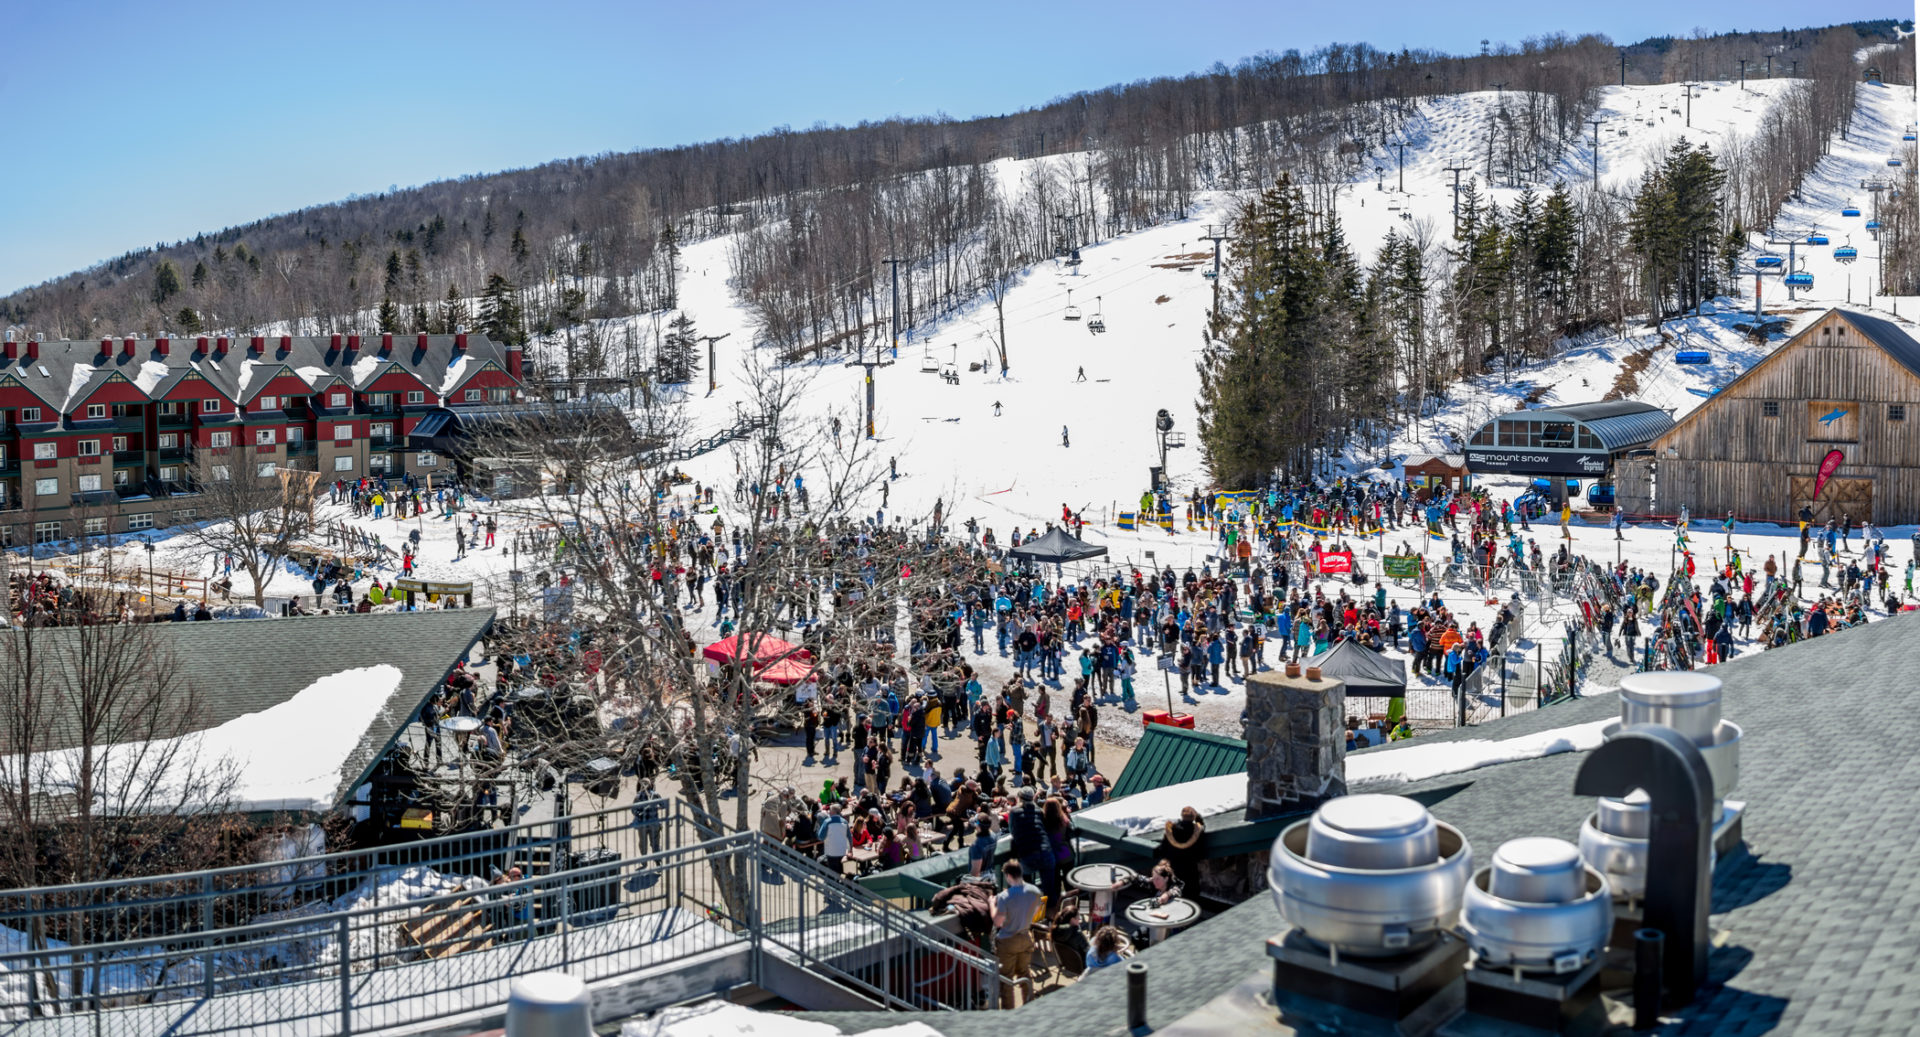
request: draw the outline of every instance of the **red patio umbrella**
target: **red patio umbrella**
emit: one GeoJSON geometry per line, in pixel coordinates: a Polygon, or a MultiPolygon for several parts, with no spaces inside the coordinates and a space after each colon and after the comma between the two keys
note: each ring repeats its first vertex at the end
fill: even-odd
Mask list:
{"type": "Polygon", "coordinates": [[[810,661],[799,658],[788,658],[773,663],[759,670],[755,675],[756,679],[780,685],[790,685],[800,683],[816,670],[810,661]]]}
{"type": "Polygon", "coordinates": [[[750,647],[754,654],[753,663],[756,668],[766,665],[772,661],[790,657],[805,659],[811,658],[809,653],[795,645],[768,634],[736,634],[718,641],[706,647],[702,653],[704,658],[720,663],[740,661],[740,655],[750,647]]]}

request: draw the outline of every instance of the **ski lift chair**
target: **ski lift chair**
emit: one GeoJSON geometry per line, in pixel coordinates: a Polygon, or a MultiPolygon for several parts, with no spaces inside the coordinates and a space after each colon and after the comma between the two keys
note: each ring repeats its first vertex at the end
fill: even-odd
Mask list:
{"type": "Polygon", "coordinates": [[[1105,333],[1106,329],[1103,316],[1103,308],[1101,297],[1096,296],[1096,314],[1087,322],[1087,327],[1090,333],[1095,334],[1105,333]]]}

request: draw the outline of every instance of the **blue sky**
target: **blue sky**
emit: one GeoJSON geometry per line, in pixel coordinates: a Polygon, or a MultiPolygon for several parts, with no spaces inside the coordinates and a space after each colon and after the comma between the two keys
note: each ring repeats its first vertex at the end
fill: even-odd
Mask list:
{"type": "Polygon", "coordinates": [[[1626,0],[1578,7],[1536,0],[1315,2],[1250,0],[948,3],[501,2],[138,3],[18,1],[7,11],[0,68],[0,294],[140,247],[348,196],[565,157],[905,114],[962,117],[1015,110],[1084,88],[1205,68],[1265,50],[1310,49],[1335,40],[1474,53],[1483,38],[1513,42],[1545,32],[1601,32],[1620,42],[1699,29],[1767,28],[1914,14],[1899,0],[1834,0],[1814,6],[1777,0],[1626,0]]]}

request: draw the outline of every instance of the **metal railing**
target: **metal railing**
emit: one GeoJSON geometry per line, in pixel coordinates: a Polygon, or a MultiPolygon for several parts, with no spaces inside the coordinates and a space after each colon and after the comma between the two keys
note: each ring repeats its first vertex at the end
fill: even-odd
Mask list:
{"type": "Polygon", "coordinates": [[[251,1032],[271,1022],[317,1032],[378,1032],[503,1006],[512,974],[561,968],[592,983],[620,980],[723,952],[745,954],[750,977],[759,979],[763,955],[772,954],[884,1005],[918,1008],[970,1008],[999,1003],[997,963],[893,906],[752,831],[725,835],[692,820],[684,804],[657,801],[657,814],[624,807],[391,847],[120,882],[0,891],[0,923],[13,950],[0,952],[0,1022],[59,1019],[95,1033],[191,1035],[251,1032]]]}

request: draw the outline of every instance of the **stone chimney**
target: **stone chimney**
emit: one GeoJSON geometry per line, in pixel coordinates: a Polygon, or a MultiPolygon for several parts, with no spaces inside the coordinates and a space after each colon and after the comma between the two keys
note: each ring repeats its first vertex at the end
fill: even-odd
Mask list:
{"type": "Polygon", "coordinates": [[[1291,678],[1276,670],[1259,673],[1247,680],[1248,816],[1251,821],[1309,809],[1347,792],[1344,776],[1344,681],[1328,679],[1291,678]]]}

